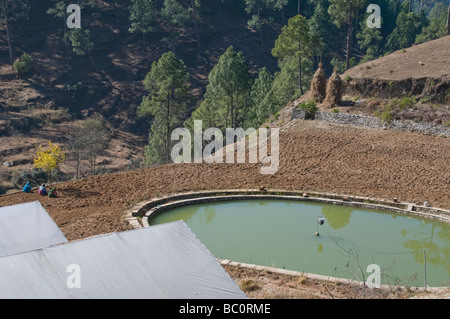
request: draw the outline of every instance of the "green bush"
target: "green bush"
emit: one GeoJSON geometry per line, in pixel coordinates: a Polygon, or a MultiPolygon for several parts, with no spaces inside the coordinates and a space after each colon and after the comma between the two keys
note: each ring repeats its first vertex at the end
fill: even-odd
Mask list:
{"type": "Polygon", "coordinates": [[[7,187],[3,185],[4,184],[0,182],[0,195],[5,194],[6,194],[6,193],[8,189],[7,187]]]}
{"type": "Polygon", "coordinates": [[[22,56],[13,63],[13,70],[20,76],[28,75],[29,74],[33,71],[34,67],[34,62],[33,58],[29,55],[23,52],[22,56]]]}
{"type": "Polygon", "coordinates": [[[381,114],[381,118],[385,123],[390,124],[394,118],[394,116],[392,110],[392,103],[391,103],[387,105],[381,114]]]}
{"type": "Polygon", "coordinates": [[[310,99],[309,100],[301,102],[298,106],[299,109],[305,111],[306,113],[306,114],[305,118],[307,119],[314,118],[315,114],[316,113],[318,109],[314,100],[310,99]]]}
{"type": "Polygon", "coordinates": [[[11,179],[11,181],[16,187],[21,188],[23,187],[26,182],[30,181],[33,186],[34,187],[46,182],[48,179],[47,174],[41,170],[33,169],[35,170],[17,170],[13,171],[11,179]]]}
{"type": "Polygon", "coordinates": [[[399,103],[399,107],[400,109],[404,109],[404,108],[412,106],[417,103],[416,99],[414,98],[409,97],[405,97],[401,99],[399,103]]]}
{"type": "Polygon", "coordinates": [[[335,108],[332,110],[332,113],[340,113],[339,109],[335,108]]]}

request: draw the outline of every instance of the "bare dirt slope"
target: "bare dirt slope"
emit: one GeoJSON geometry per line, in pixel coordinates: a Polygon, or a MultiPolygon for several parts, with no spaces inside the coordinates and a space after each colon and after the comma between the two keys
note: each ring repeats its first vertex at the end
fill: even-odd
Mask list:
{"type": "Polygon", "coordinates": [[[431,102],[450,104],[450,36],[446,36],[441,38],[405,49],[397,51],[384,57],[364,63],[346,71],[342,76],[345,93],[349,95],[361,97],[383,98],[388,99],[392,98],[415,97],[419,99],[427,98],[431,102]]]}
{"type": "Polygon", "coordinates": [[[387,80],[394,81],[403,80],[407,78],[417,79],[426,77],[431,78],[437,78],[444,77],[450,80],[450,36],[446,36],[439,39],[434,40],[402,50],[398,50],[393,53],[375,60],[364,63],[350,69],[343,74],[343,78],[348,75],[352,78],[365,78],[387,80]]]}
{"type": "Polygon", "coordinates": [[[51,199],[32,194],[21,193],[0,198],[0,205],[4,206],[14,204],[39,200],[49,212],[70,241],[95,235],[128,229],[122,219],[122,212],[126,207],[147,199],[177,192],[197,190],[218,189],[258,188],[260,187],[330,192],[391,199],[395,197],[402,201],[422,203],[426,201],[437,207],[450,208],[450,139],[439,137],[372,129],[365,129],[305,121],[295,121],[280,134],[280,162],[279,171],[273,175],[261,175],[257,164],[175,164],[96,177],[65,183],[58,186],[60,198],[51,199]]]}
{"type": "MultiPolygon", "coordinates": [[[[264,186],[268,188],[320,191],[391,199],[397,197],[400,201],[417,202],[429,201],[433,206],[450,208],[450,140],[440,137],[373,129],[366,129],[296,120],[285,127],[280,136],[280,169],[275,175],[260,175],[260,164],[175,164],[89,178],[58,185],[60,197],[53,199],[40,196],[35,193],[28,194],[20,193],[0,197],[0,207],[39,200],[70,241],[106,233],[124,231],[130,228],[123,220],[123,210],[143,200],[179,192],[197,190],[258,188],[264,186]]],[[[226,269],[239,284],[243,280],[254,279],[257,290],[246,292],[252,298],[359,298],[353,287],[326,283],[306,281],[272,274],[255,274],[250,271],[238,269],[226,269]]],[[[448,291],[441,295],[429,294],[420,295],[421,298],[448,298],[448,291]]],[[[410,292],[398,291],[392,298],[407,298],[411,296],[410,292]]]]}

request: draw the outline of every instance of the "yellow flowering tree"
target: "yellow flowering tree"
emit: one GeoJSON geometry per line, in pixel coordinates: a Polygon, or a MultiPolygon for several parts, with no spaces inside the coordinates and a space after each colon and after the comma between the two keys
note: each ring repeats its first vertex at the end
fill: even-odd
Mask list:
{"type": "Polygon", "coordinates": [[[45,148],[40,145],[37,151],[36,157],[34,159],[34,167],[41,170],[45,172],[50,180],[54,171],[58,168],[60,163],[64,162],[65,158],[65,152],[61,150],[61,148],[49,141],[49,145],[45,148]]]}

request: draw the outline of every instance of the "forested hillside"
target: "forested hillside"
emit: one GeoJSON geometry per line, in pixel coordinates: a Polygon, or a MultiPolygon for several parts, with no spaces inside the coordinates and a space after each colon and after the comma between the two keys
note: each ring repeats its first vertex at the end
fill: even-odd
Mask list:
{"type": "MultiPolygon", "coordinates": [[[[0,109],[3,119],[8,117],[8,112],[47,108],[62,110],[73,120],[85,120],[98,113],[114,128],[148,138],[143,165],[168,163],[169,132],[182,125],[192,129],[193,120],[203,120],[205,127],[258,127],[308,90],[311,78],[321,61],[328,76],[335,67],[341,72],[357,65],[405,48],[445,36],[449,33],[450,0],[202,0],[151,0],[111,1],[89,0],[68,1],[48,0],[1,0],[0,24],[0,109]],[[69,14],[65,11],[71,2],[81,6],[81,28],[69,29],[66,23],[69,14]],[[366,22],[372,12],[365,12],[370,3],[380,5],[381,27],[369,28],[366,22]]],[[[7,129],[2,135],[12,134],[7,129]]]]}

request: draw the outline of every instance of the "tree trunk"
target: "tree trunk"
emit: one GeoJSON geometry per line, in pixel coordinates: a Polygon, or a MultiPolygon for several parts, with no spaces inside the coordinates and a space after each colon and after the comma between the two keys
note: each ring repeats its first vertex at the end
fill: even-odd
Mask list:
{"type": "Polygon", "coordinates": [[[447,19],[447,35],[450,35],[450,0],[449,2],[448,14],[447,19]]]}
{"type": "MultiPolygon", "coordinates": [[[[303,95],[302,80],[302,65],[301,58],[302,58],[300,54],[299,55],[299,79],[298,77],[299,83],[300,95],[303,95]]],[[[299,41],[298,47],[299,53],[301,49],[301,44],[299,41]]]]}
{"type": "Polygon", "coordinates": [[[12,48],[10,39],[9,28],[7,13],[6,8],[6,0],[3,0],[2,2],[3,6],[3,10],[5,18],[6,29],[7,39],[9,51],[10,61],[11,65],[12,65],[14,61],[13,62],[12,48]]]}
{"type": "Polygon", "coordinates": [[[285,25],[285,20],[284,7],[282,7],[281,10],[282,20],[282,24],[285,25]]]}
{"type": "Polygon", "coordinates": [[[193,17],[193,21],[196,33],[197,40],[197,44],[199,53],[201,53],[201,46],[199,32],[196,17],[196,12],[195,7],[194,0],[191,0],[191,4],[193,17]]]}
{"type": "Polygon", "coordinates": [[[260,27],[259,26],[260,40],[261,42],[261,46],[264,50],[264,44],[262,32],[262,28],[260,27]]]}
{"type": "Polygon", "coordinates": [[[353,30],[353,25],[352,20],[350,20],[347,37],[346,52],[346,69],[348,70],[350,67],[349,61],[350,61],[351,50],[351,46],[353,30]]]}
{"type": "Polygon", "coordinates": [[[301,13],[301,0],[298,0],[298,12],[297,10],[299,16],[301,13]]]}
{"type": "Polygon", "coordinates": [[[235,117],[234,115],[235,124],[233,128],[234,128],[235,130],[238,125],[237,121],[238,117],[238,112],[239,98],[239,93],[237,93],[236,100],[236,102],[238,105],[235,106],[235,117]]]}
{"type": "Polygon", "coordinates": [[[171,135],[170,130],[170,91],[168,92],[167,101],[167,110],[166,129],[166,164],[170,163],[169,162],[170,154],[170,139],[171,135]]]}
{"type": "Polygon", "coordinates": [[[146,35],[144,31],[143,34],[143,52],[145,58],[146,46],[146,35]]]}
{"type": "Polygon", "coordinates": [[[64,41],[66,49],[66,57],[69,58],[69,49],[67,39],[67,26],[66,21],[66,17],[65,13],[63,17],[64,31],[64,41]]]}
{"type": "Polygon", "coordinates": [[[234,105],[233,93],[231,93],[231,107],[230,111],[231,119],[231,127],[234,128],[235,128],[234,117],[233,119],[234,115],[234,107],[233,103],[234,105]]]}
{"type": "Polygon", "coordinates": [[[80,169],[79,170],[81,160],[80,155],[77,156],[76,165],[76,178],[78,181],[79,177],[80,169]]]}
{"type": "MultiPolygon", "coordinates": [[[[261,45],[264,50],[264,44],[262,32],[262,26],[259,26],[258,30],[259,28],[259,30],[261,45]]],[[[257,13],[258,16],[258,20],[261,21],[260,18],[260,12],[259,7],[257,13]]]]}

